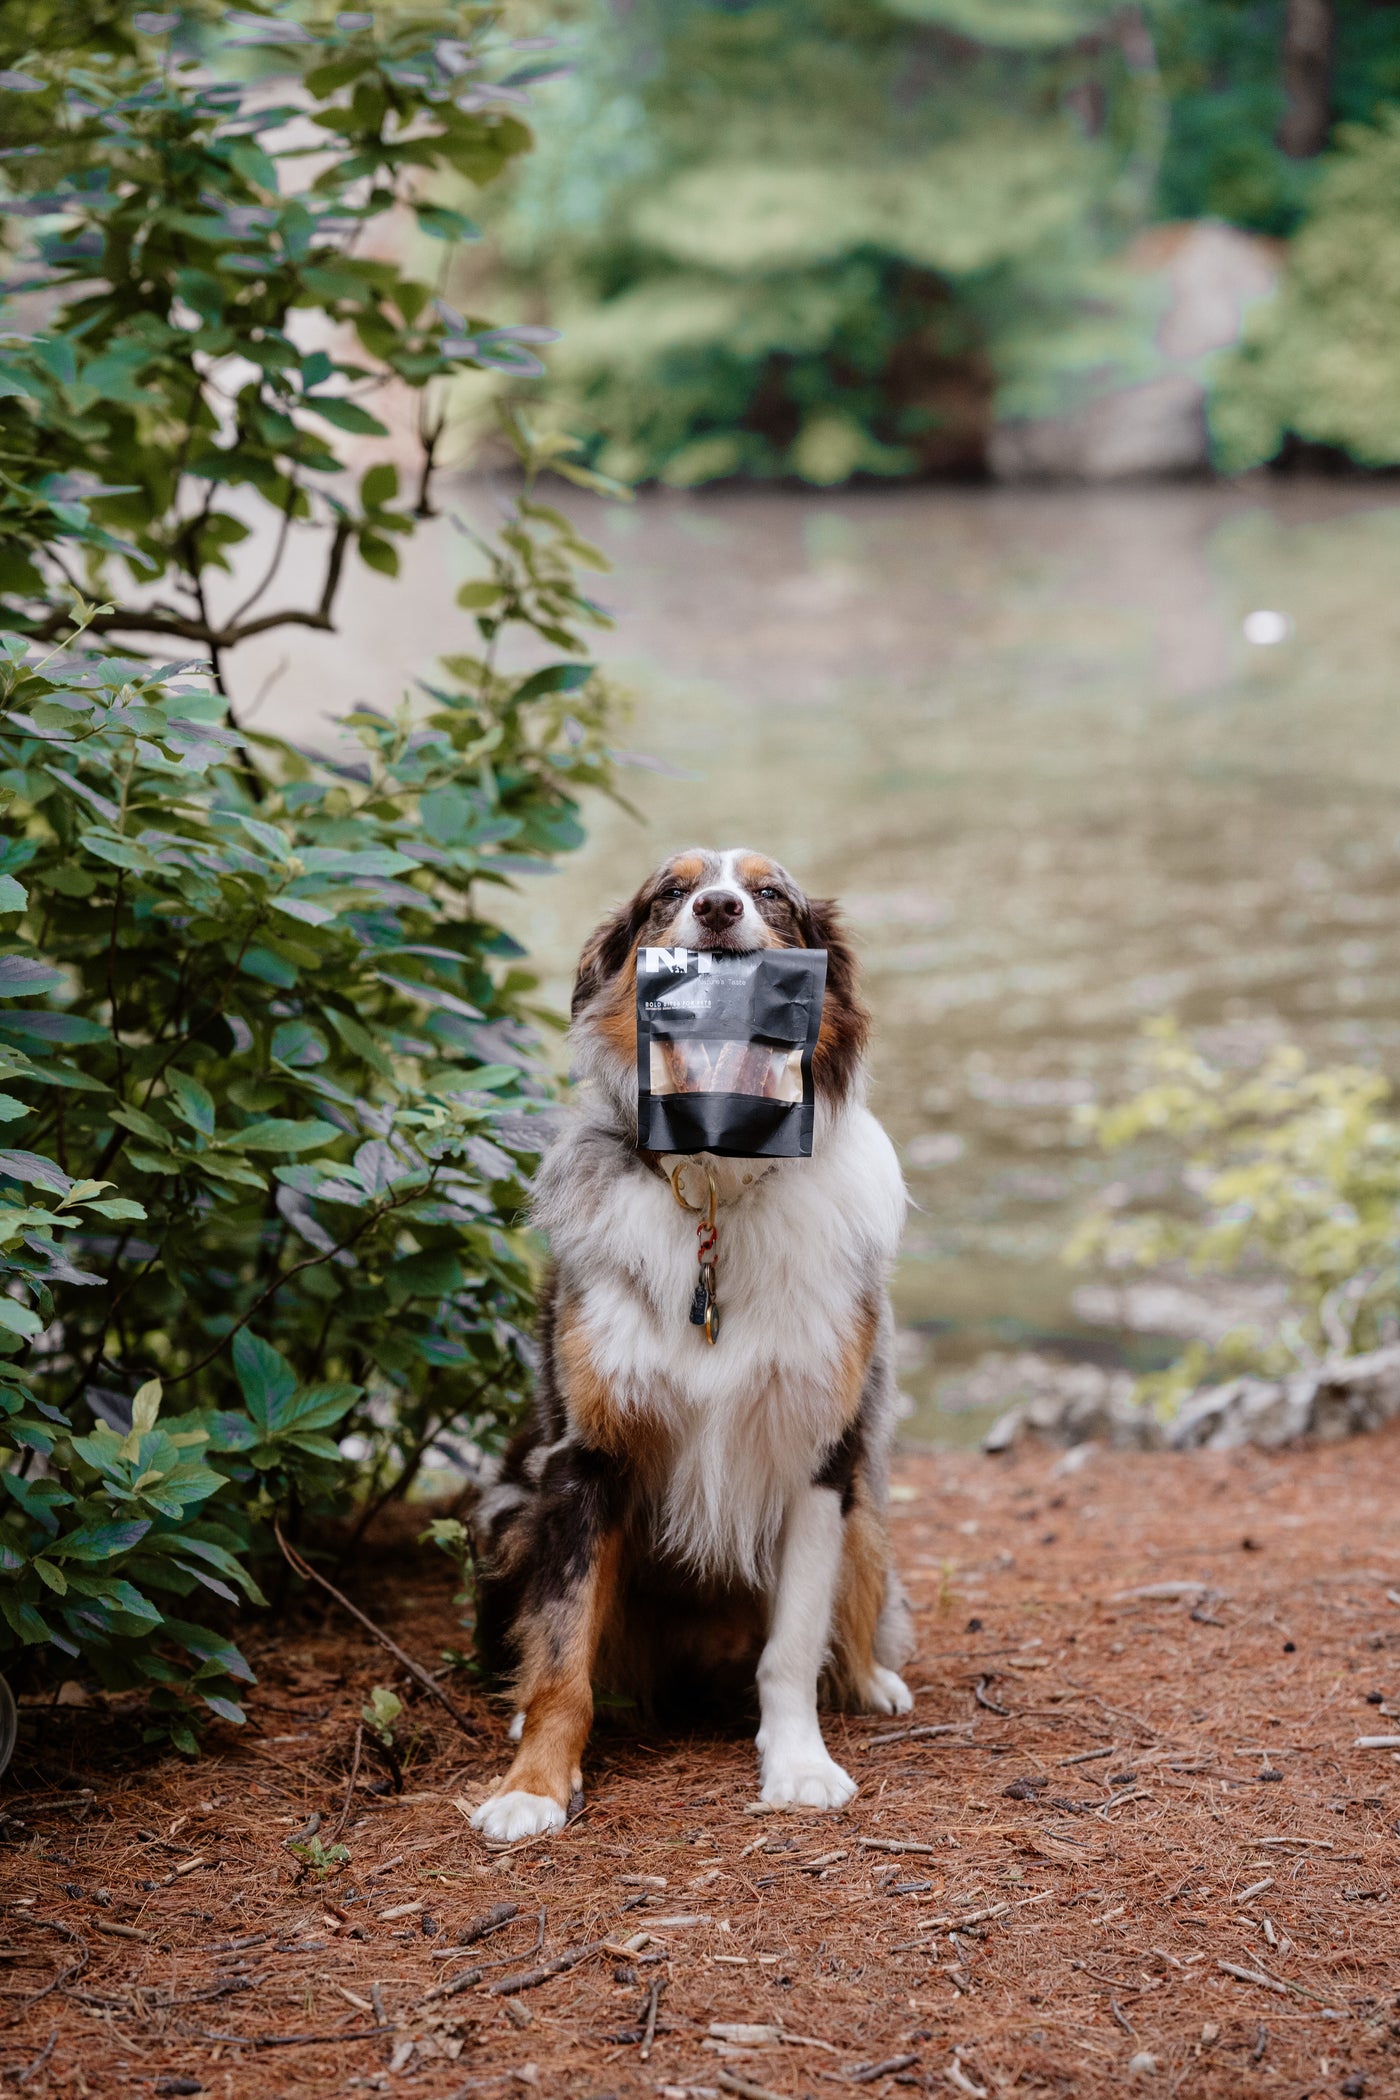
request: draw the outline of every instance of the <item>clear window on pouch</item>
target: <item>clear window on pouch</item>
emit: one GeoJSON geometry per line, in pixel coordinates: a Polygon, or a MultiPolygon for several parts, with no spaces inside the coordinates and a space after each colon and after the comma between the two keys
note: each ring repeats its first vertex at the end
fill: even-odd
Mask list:
{"type": "Polygon", "coordinates": [[[666,1040],[653,1038],[650,1047],[650,1091],[654,1096],[687,1093],[731,1093],[797,1104],[803,1100],[802,1048],[759,1043],[694,1039],[666,1040]]]}

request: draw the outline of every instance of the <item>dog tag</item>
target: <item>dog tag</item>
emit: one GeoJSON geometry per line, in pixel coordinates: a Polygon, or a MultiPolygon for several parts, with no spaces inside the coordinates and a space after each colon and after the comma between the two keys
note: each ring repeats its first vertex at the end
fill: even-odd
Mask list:
{"type": "Polygon", "coordinates": [[[707,1318],[707,1311],[710,1301],[710,1295],[703,1281],[697,1281],[692,1298],[689,1314],[689,1323],[699,1326],[704,1326],[707,1318]]]}
{"type": "Polygon", "coordinates": [[[713,1345],[717,1342],[720,1330],[720,1312],[718,1304],[714,1298],[710,1298],[705,1311],[703,1323],[707,1344],[713,1345]]]}

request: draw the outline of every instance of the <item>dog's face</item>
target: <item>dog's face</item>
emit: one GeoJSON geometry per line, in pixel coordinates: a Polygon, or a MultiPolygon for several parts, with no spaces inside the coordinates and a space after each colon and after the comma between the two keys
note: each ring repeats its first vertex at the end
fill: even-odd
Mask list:
{"type": "Polygon", "coordinates": [[[812,1073],[817,1093],[833,1101],[844,1098],[855,1080],[868,1031],[868,1017],[857,995],[855,958],[844,937],[834,902],[809,898],[781,865],[759,852],[741,848],[721,850],[694,846],[671,856],[593,933],[581,956],[572,1002],[577,1037],[608,1059],[613,1092],[635,1091],[635,980],[637,951],[642,944],[741,954],[765,947],[823,947],[828,953],[825,1007],[812,1073]]]}

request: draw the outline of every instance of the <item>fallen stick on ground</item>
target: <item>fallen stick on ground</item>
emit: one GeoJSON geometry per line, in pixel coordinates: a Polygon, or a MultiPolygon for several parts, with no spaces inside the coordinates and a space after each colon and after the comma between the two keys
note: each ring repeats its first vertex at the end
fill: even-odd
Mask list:
{"type": "Polygon", "coordinates": [[[644,2029],[639,2052],[640,2060],[644,2062],[649,2060],[655,2037],[660,1992],[665,1986],[665,1980],[658,1977],[651,1986],[647,2002],[644,2029]]]}
{"type": "Polygon", "coordinates": [[[891,1840],[872,1838],[860,1838],[858,1841],[859,1849],[883,1851],[893,1853],[905,1853],[927,1855],[935,1855],[941,1849],[933,1844],[910,1840],[891,1840]]]}
{"type": "Polygon", "coordinates": [[[463,1733],[474,1739],[480,1735],[480,1729],[463,1715],[430,1674],[325,1577],[307,1563],[297,1551],[288,1544],[275,1518],[273,1528],[279,1547],[292,1569],[304,1579],[315,1583],[365,1628],[428,1694],[442,1706],[463,1733]]]}
{"type": "Polygon", "coordinates": [[[521,1990],[532,1988],[573,1968],[583,1961],[608,1950],[610,1941],[600,1940],[565,1951],[534,1969],[498,1979],[488,1987],[487,1995],[494,1996],[510,1995],[521,1990]]]}
{"type": "Polygon", "coordinates": [[[923,1724],[899,1730],[886,1732],[863,1740],[857,1747],[866,1749],[907,1740],[934,1738],[966,1733],[975,1727],[975,1721],[970,1719],[962,1722],[938,1724],[923,1724]]]}
{"type": "Polygon", "coordinates": [[[464,1952],[473,1944],[483,1938],[492,1935],[521,1915],[521,1905],[514,1903],[503,1903],[492,1906],[490,1910],[467,1927],[452,1947],[432,1951],[429,1958],[435,1962],[450,1960],[464,1952]]]}
{"type": "Polygon", "coordinates": [[[249,2036],[225,2034],[204,2037],[224,2045],[266,2049],[283,2047],[337,2044],[371,2039],[398,2031],[393,2025],[378,2025],[371,2028],[302,2034],[249,2036]]]}
{"type": "Polygon", "coordinates": [[[335,1826],[330,1834],[332,1842],[338,1840],[349,1818],[353,1805],[354,1791],[360,1767],[363,1745],[363,1721],[356,1723],[354,1750],[343,1805],[335,1826]]]}
{"type": "Polygon", "coordinates": [[[1283,1995],[1287,1995],[1288,1986],[1262,1973],[1221,1959],[1217,1961],[1217,1968],[1235,1978],[1283,1995]]]}
{"type": "Polygon", "coordinates": [[[910,2052],[885,2059],[878,2062],[863,2064],[852,2067],[844,2073],[846,2081],[852,2084],[871,2084],[875,2079],[906,2069],[918,2061],[918,2052],[910,2052]]]}
{"type": "Polygon", "coordinates": [[[740,2096],[740,2100],[784,2100],[784,2096],[778,2095],[768,2088],[758,2085],[727,2070],[720,2070],[716,2076],[716,2084],[727,2092],[740,2096]]]}

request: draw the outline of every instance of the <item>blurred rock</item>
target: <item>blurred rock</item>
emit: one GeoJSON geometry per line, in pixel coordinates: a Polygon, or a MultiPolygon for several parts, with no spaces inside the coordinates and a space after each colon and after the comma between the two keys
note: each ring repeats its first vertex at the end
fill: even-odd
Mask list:
{"type": "Polygon", "coordinates": [[[1014,1357],[986,1356],[961,1384],[960,1405],[988,1406],[1009,1399],[1013,1402],[983,1439],[984,1451],[1003,1451],[1027,1434],[1054,1445],[1072,1446],[1095,1441],[1120,1449],[1160,1449],[1164,1434],[1155,1419],[1132,1403],[1133,1377],[1089,1363],[1070,1363],[1028,1352],[1014,1357]]]}
{"type": "MultiPolygon", "coordinates": [[[[1245,1376],[1199,1390],[1183,1403],[1173,1420],[1164,1425],[1139,1408],[1099,1372],[1105,1383],[1095,1399],[1085,1383],[1045,1386],[1009,1408],[982,1442],[986,1452],[1003,1452],[1027,1434],[1060,1446],[1100,1440],[1120,1449],[1277,1448],[1307,1435],[1328,1442],[1373,1430],[1400,1415],[1400,1344],[1278,1380],[1245,1376]]],[[[1092,1371],[1094,1367],[1075,1366],[1065,1370],[1092,1371]]]]}
{"type": "Polygon", "coordinates": [[[993,429],[987,456],[993,476],[1004,480],[1047,479],[1098,481],[1198,473],[1210,466],[1206,411],[1206,359],[1239,340],[1246,310],[1271,292],[1278,276],[1280,244],[1218,222],[1203,221],[1153,228],[1134,243],[1124,260],[1159,284],[1163,306],[1154,341],[1161,369],[1148,379],[1129,385],[1109,383],[1066,415],[1006,422],[993,429]]]}

